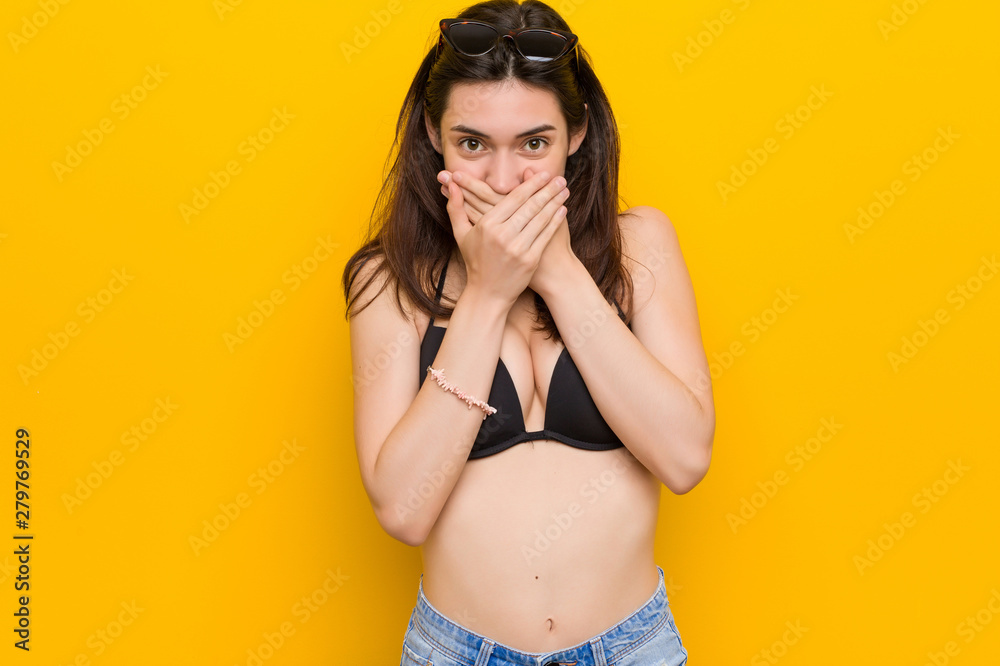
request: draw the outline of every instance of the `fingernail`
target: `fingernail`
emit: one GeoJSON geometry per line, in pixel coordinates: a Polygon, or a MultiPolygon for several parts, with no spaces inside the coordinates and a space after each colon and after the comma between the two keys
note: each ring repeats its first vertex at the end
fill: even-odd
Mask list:
{"type": "Polygon", "coordinates": [[[443,184],[447,184],[449,181],[449,176],[447,172],[440,172],[438,175],[437,179],[443,184]]]}
{"type": "Polygon", "coordinates": [[[453,177],[456,183],[457,182],[461,182],[463,178],[462,174],[458,172],[456,172],[453,177]]]}
{"type": "Polygon", "coordinates": [[[556,186],[557,187],[561,189],[562,188],[566,185],[566,180],[565,178],[560,176],[561,177],[556,178],[555,182],[556,186]]]}

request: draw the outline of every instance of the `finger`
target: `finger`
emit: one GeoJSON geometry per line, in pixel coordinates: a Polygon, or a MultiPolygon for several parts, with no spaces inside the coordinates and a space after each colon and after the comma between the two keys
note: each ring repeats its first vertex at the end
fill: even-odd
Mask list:
{"type": "Polygon", "coordinates": [[[461,243],[461,241],[471,228],[472,226],[464,208],[464,199],[460,188],[452,182],[448,184],[449,192],[448,202],[446,206],[452,225],[453,232],[457,242],[461,243]]]}
{"type": "Polygon", "coordinates": [[[528,249],[527,252],[537,251],[541,253],[555,235],[561,225],[566,223],[567,209],[564,205],[559,207],[553,215],[548,220],[541,232],[536,235],[528,249]]]}
{"type": "MultiPolygon", "coordinates": [[[[476,195],[474,191],[470,192],[468,178],[462,177],[466,183],[465,187],[461,186],[464,199],[466,204],[465,208],[471,222],[474,224],[495,204],[485,201],[476,195]]],[[[499,201],[502,195],[497,194],[487,183],[474,179],[473,189],[482,192],[487,190],[490,194],[490,200],[499,201]]],[[[442,185],[440,190],[444,196],[448,197],[448,185],[442,185]]],[[[439,180],[443,180],[442,175],[449,173],[445,171],[439,174],[439,180]]]]}
{"type": "Polygon", "coordinates": [[[471,225],[474,226],[481,218],[483,214],[479,211],[474,208],[467,203],[465,205],[465,210],[471,225]]]}
{"type": "Polygon", "coordinates": [[[568,198],[568,190],[565,186],[565,178],[557,177],[552,179],[543,187],[530,197],[509,219],[520,232],[540,214],[544,219],[548,219],[558,206],[568,198]],[[552,202],[559,200],[557,205],[551,206],[552,202]]]}
{"type": "Polygon", "coordinates": [[[440,185],[440,190],[443,195],[449,197],[448,184],[451,180],[452,176],[451,172],[445,170],[439,171],[436,177],[440,185]]]}
{"type": "Polygon", "coordinates": [[[498,194],[486,182],[475,177],[465,172],[455,171],[453,174],[454,181],[463,188],[463,196],[469,201],[475,203],[478,209],[485,210],[489,207],[495,205],[502,199],[503,195],[498,194]]]}
{"type": "Polygon", "coordinates": [[[540,211],[525,224],[521,232],[529,243],[546,229],[548,223],[559,211],[563,207],[569,197],[569,189],[564,187],[561,191],[544,204],[540,211]]]}
{"type": "MultiPolygon", "coordinates": [[[[475,204],[468,199],[464,190],[462,193],[465,198],[465,211],[473,227],[492,206],[475,204]]],[[[446,197],[449,196],[447,187],[442,186],[441,191],[446,197]]]]}
{"type": "Polygon", "coordinates": [[[462,196],[465,200],[465,209],[469,216],[469,220],[474,224],[480,220],[494,205],[493,200],[498,202],[504,197],[496,192],[486,182],[465,173],[456,171],[453,175],[453,180],[462,190],[462,196]],[[483,193],[489,193],[486,201],[477,195],[477,191],[483,193]]]}
{"type": "Polygon", "coordinates": [[[531,179],[523,182],[508,193],[483,217],[481,223],[486,224],[495,223],[502,223],[510,219],[521,207],[525,203],[549,181],[549,173],[544,171],[534,175],[531,179]]]}

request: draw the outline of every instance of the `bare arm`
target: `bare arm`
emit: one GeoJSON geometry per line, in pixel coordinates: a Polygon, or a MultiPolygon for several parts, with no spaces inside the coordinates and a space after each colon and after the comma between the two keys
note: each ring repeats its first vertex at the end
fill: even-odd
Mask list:
{"type": "Polygon", "coordinates": [[[545,286],[543,294],[572,357],[603,416],[632,454],[675,494],[687,493],[707,474],[712,454],[715,425],[715,414],[709,368],[703,347],[693,287],[674,228],[668,217],[655,208],[645,206],[634,209],[640,220],[629,223],[625,238],[631,254],[645,265],[634,274],[635,298],[631,332],[605,299],[582,263],[573,258],[566,268],[552,273],[557,278],[545,286]]]}
{"type": "MultiPolygon", "coordinates": [[[[363,482],[380,524],[392,536],[411,545],[420,545],[433,527],[468,458],[484,414],[427,378],[421,387],[418,381],[427,368],[419,368],[419,336],[413,321],[399,314],[391,287],[349,320],[355,393],[355,439],[363,482]]],[[[519,185],[473,227],[465,212],[462,196],[454,183],[447,207],[467,269],[467,284],[458,299],[433,367],[444,370],[447,381],[481,400],[487,401],[497,365],[507,313],[529,282],[545,247],[564,219],[558,213],[567,194],[564,180],[541,173],[519,185]]],[[[363,284],[371,267],[366,265],[355,283],[363,284]]]]}
{"type": "MultiPolygon", "coordinates": [[[[355,438],[363,483],[380,524],[394,538],[414,546],[422,543],[435,523],[466,462],[485,414],[442,388],[429,375],[419,387],[420,374],[427,370],[419,367],[419,334],[413,321],[403,318],[393,302],[392,287],[385,289],[372,304],[349,320],[353,369],[355,438]]],[[[505,320],[511,304],[483,295],[471,284],[460,295],[432,367],[443,369],[449,382],[482,400],[487,400],[497,365],[505,320]]]]}

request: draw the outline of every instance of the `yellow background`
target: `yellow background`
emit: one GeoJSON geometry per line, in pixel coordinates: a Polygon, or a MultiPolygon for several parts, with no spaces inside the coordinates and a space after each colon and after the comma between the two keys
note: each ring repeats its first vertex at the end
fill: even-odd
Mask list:
{"type": "MultiPolygon", "coordinates": [[[[380,530],[361,486],[353,443],[349,345],[340,277],[372,210],[402,99],[423,53],[435,44],[437,19],[458,14],[462,4],[380,0],[346,3],[244,1],[225,10],[211,0],[158,3],[6,0],[1,8],[0,229],[3,316],[0,436],[3,517],[0,594],[2,664],[248,664],[253,651],[267,664],[395,663],[417,588],[421,555],[380,530]],[[16,573],[13,481],[17,427],[31,432],[31,651],[13,648],[16,573]],[[197,215],[183,216],[214,176],[225,184],[197,215]],[[259,306],[266,312],[239,344],[226,342],[259,306]],[[53,167],[74,147],[88,153],[68,172],[53,167]],[[213,520],[225,527],[198,548],[191,543],[213,520]],[[41,370],[23,377],[37,350],[41,370]],[[252,154],[247,137],[270,141],[252,154]]],[[[997,513],[997,316],[1000,282],[984,263],[998,254],[997,5],[986,2],[719,0],[676,3],[568,0],[556,4],[591,55],[623,130],[622,194],[630,205],[655,205],[673,219],[694,281],[706,351],[715,365],[717,427],[711,471],[694,492],[678,497],[664,489],[655,557],[666,572],[672,609],[692,664],[927,664],[996,664],[1000,650],[1000,547],[997,513]],[[853,242],[845,228],[898,181],[905,189],[853,242]],[[751,174],[724,199],[718,187],[737,169],[751,174]],[[799,297],[784,312],[770,311],[780,289],[799,297]],[[922,344],[907,362],[893,366],[905,339],[922,344]],[[765,163],[742,165],[771,138],[765,163]],[[954,139],[935,154],[934,139],[950,127],[954,139]],[[933,165],[914,173],[912,158],[926,152],[933,165]],[[794,452],[821,435],[808,462],[794,452]],[[801,121],[791,136],[781,119],[797,112],[801,121]],[[976,293],[959,308],[958,285],[976,293]],[[830,438],[822,419],[840,426],[830,438]]]]}

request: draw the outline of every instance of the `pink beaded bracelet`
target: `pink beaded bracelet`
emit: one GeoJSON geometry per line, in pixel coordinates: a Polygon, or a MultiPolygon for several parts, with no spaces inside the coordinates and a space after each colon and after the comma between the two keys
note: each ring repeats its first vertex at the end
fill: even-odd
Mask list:
{"type": "Polygon", "coordinates": [[[428,365],[427,371],[437,382],[443,388],[447,391],[453,393],[468,404],[468,408],[471,409],[473,405],[478,407],[484,411],[483,421],[490,415],[495,414],[497,410],[484,402],[472,396],[465,393],[446,380],[442,369],[435,369],[428,365]]]}

